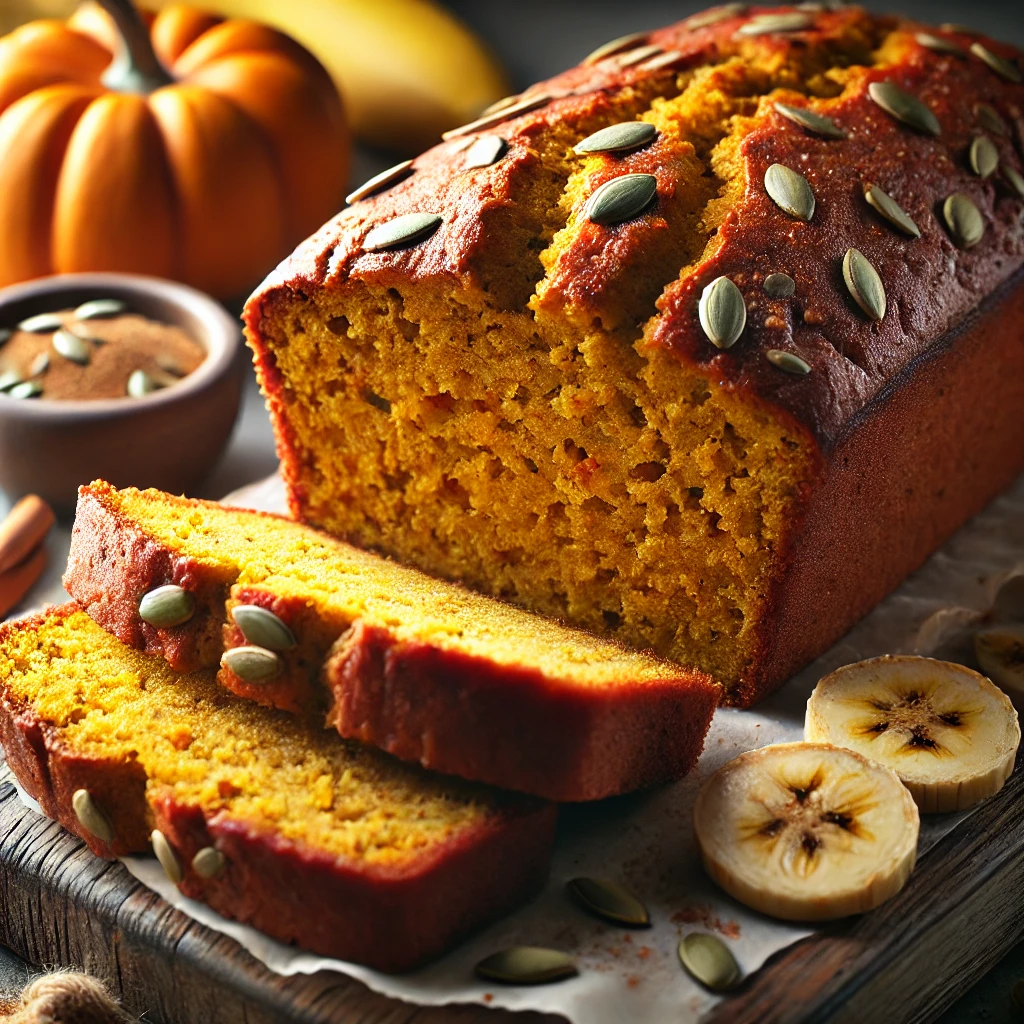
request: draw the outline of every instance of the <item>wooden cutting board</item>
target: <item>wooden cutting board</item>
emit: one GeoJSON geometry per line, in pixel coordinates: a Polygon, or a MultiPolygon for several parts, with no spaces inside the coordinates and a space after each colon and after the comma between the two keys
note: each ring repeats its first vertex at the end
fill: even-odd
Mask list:
{"type": "MultiPolygon", "coordinates": [[[[376,995],[360,983],[331,972],[285,979],[270,972],[233,941],[196,923],[137,882],[120,863],[96,859],[82,842],[51,821],[25,809],[0,764],[0,940],[34,965],[78,966],[107,980],[124,1005],[153,1024],[264,1024],[287,1021],[299,1024],[529,1024],[562,1019],[530,1013],[517,1014],[475,1006],[419,1008],[376,995]]],[[[846,1024],[924,1022],[935,1018],[1024,936],[1024,773],[1019,766],[1002,792],[962,822],[923,857],[903,892],[875,912],[834,926],[778,954],[738,992],[717,1006],[702,1024],[846,1024]]]]}

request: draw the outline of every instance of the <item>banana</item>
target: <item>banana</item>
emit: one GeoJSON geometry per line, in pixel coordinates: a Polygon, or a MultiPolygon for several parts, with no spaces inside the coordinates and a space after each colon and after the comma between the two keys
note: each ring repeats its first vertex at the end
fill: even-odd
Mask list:
{"type": "Polygon", "coordinates": [[[1008,624],[980,631],[974,636],[974,653],[979,666],[996,684],[1007,692],[1011,699],[1024,700],[1024,624],[1008,624]]]}
{"type": "MultiPolygon", "coordinates": [[[[194,0],[197,6],[224,16],[250,19],[274,26],[306,46],[330,72],[340,90],[355,136],[364,143],[412,155],[438,142],[442,131],[474,119],[480,111],[509,91],[508,80],[492,55],[462,23],[429,0],[194,0]]],[[[163,8],[176,0],[141,0],[143,7],[163,8]]]]}
{"type": "Polygon", "coordinates": [[[705,867],[712,879],[737,900],[760,912],[783,919],[805,921],[829,920],[873,909],[902,889],[915,864],[919,822],[918,808],[894,772],[853,752],[822,744],[802,742],[772,745],[744,753],[720,769],[701,789],[694,808],[695,834],[705,867]]]}
{"type": "Polygon", "coordinates": [[[843,667],[820,680],[808,701],[805,722],[805,739],[849,748],[897,772],[923,812],[945,812],[965,809],[997,792],[1011,773],[1021,735],[1015,710],[1007,696],[985,677],[960,665],[921,657],[886,656],[843,667]]]}

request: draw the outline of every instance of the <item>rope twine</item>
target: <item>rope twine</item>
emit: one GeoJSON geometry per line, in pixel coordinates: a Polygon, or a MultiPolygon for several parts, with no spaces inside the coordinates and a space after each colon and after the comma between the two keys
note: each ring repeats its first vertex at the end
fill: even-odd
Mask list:
{"type": "Polygon", "coordinates": [[[137,1024],[137,1018],[129,1016],[110,996],[102,982],[85,974],[74,972],[59,972],[45,975],[34,980],[22,992],[20,1006],[10,1007],[5,1017],[0,1009],[0,1020],[5,1024],[137,1024]]]}

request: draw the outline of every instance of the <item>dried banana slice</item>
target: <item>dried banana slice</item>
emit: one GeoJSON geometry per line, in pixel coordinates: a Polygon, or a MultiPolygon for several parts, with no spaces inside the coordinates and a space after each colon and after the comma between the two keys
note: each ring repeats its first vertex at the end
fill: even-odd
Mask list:
{"type": "Polygon", "coordinates": [[[696,839],[708,874],[730,895],[754,909],[778,918],[805,921],[834,919],[872,909],[901,890],[915,863],[919,821],[918,810],[911,796],[893,772],[849,750],[806,742],[773,745],[739,755],[708,780],[697,797],[694,814],[696,839]]]}
{"type": "Polygon", "coordinates": [[[1013,699],[1024,700],[1024,624],[1007,624],[978,632],[974,638],[974,653],[980,668],[1013,699]]]}
{"type": "Polygon", "coordinates": [[[820,680],[807,703],[804,738],[850,748],[896,771],[924,813],[963,810],[999,791],[1012,770],[1021,735],[1016,713],[1007,696],[983,676],[958,664],[919,657],[887,656],[845,666],[820,680]]]}

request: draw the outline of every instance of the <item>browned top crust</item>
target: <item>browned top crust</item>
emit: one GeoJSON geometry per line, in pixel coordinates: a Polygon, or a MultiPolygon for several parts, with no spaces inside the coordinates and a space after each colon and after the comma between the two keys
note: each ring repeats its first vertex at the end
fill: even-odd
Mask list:
{"type": "MultiPolygon", "coordinates": [[[[831,117],[847,136],[841,140],[813,134],[774,111],[770,93],[746,125],[739,149],[746,185],[718,228],[715,243],[681,278],[669,279],[644,330],[646,344],[663,348],[710,379],[790,414],[828,451],[864,408],[924,352],[956,330],[976,307],[1024,264],[1024,205],[1012,175],[1024,173],[1024,85],[1019,83],[1020,53],[1011,47],[960,30],[938,30],[853,8],[804,11],[808,28],[760,35],[736,34],[759,15],[796,12],[792,7],[751,7],[702,26],[702,15],[653,33],[633,45],[659,48],[639,62],[619,54],[574,68],[523,95],[552,97],[534,109],[471,134],[499,135],[508,142],[508,154],[488,168],[464,169],[464,137],[454,137],[417,158],[409,177],[340,213],[280,266],[251,298],[245,316],[257,334],[263,301],[277,289],[341,288],[350,280],[380,285],[446,277],[457,289],[478,287],[480,262],[490,250],[518,242],[501,236],[499,211],[513,206],[524,179],[538,173],[537,137],[562,123],[629,120],[611,102],[628,90],[670,95],[674,75],[736,58],[767,65],[791,62],[807,70],[843,68],[842,88],[809,90],[815,99],[794,98],[831,117]],[[709,343],[698,320],[698,302],[706,285],[727,274],[742,291],[748,311],[747,330],[732,348],[721,352],[709,343]],[[842,262],[849,247],[858,248],[877,269],[887,293],[888,312],[874,323],[857,307],[844,284],[842,262]],[[377,224],[414,211],[442,215],[442,227],[421,243],[379,253],[364,253],[362,239],[377,224]],[[818,203],[810,223],[792,218],[773,203],[763,187],[765,170],[776,161],[803,173],[818,203]],[[890,81],[927,104],[942,127],[937,138],[904,125],[870,99],[868,85],[890,81]],[[943,203],[954,192],[971,197],[985,221],[985,237],[971,249],[957,247],[943,218],[943,203]],[[922,230],[920,240],[904,236],[867,205],[863,189],[873,182],[897,200],[922,230]],[[985,179],[972,170],[969,155],[972,140],[984,133],[998,149],[1001,168],[985,179]],[[808,377],[784,373],[764,357],[773,348],[797,354],[812,367],[808,377]],[[776,271],[790,274],[798,285],[793,298],[769,299],[761,284],[776,271]],[[978,114],[979,103],[995,109],[1007,129],[1004,135],[978,114]],[[948,41],[958,53],[935,49],[918,41],[920,31],[948,41]],[[1001,75],[980,49],[1009,63],[1001,75]]],[[[671,187],[662,168],[645,166],[641,153],[619,171],[659,171],[658,201],[638,219],[607,228],[585,223],[548,275],[545,301],[599,302],[610,277],[644,245],[644,224],[658,226],[658,207],[671,187]]],[[[593,174],[594,187],[610,175],[593,174]]]]}

